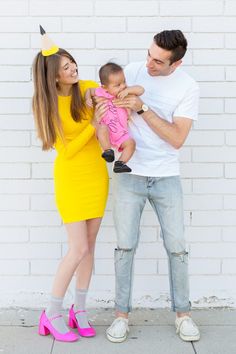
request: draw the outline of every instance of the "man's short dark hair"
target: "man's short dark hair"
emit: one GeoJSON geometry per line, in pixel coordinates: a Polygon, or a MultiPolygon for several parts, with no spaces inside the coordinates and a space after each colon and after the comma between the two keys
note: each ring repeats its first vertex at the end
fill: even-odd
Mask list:
{"type": "Polygon", "coordinates": [[[172,52],[172,54],[170,58],[170,64],[171,64],[183,58],[186,52],[187,48],[187,41],[183,33],[179,30],[165,30],[155,35],[153,39],[154,39],[155,44],[163,49],[168,50],[172,52]]]}
{"type": "Polygon", "coordinates": [[[117,64],[112,62],[109,62],[107,63],[101,67],[99,71],[99,75],[100,81],[102,85],[106,85],[109,81],[109,76],[112,74],[117,73],[123,70],[121,66],[117,64]]]}

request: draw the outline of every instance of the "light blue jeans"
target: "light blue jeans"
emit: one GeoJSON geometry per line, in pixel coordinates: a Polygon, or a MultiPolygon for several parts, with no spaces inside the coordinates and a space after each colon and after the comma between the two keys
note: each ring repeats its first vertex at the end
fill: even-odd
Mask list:
{"type": "Polygon", "coordinates": [[[183,205],[183,199],[181,183],[179,176],[165,177],[147,177],[128,174],[113,174],[113,214],[117,237],[117,247],[115,251],[116,296],[115,301],[115,306],[118,311],[127,313],[131,311],[132,286],[133,276],[133,266],[134,256],[139,240],[141,215],[147,199],[148,199],[159,220],[161,228],[161,234],[168,257],[170,290],[172,310],[176,312],[188,312],[190,309],[188,275],[188,255],[186,248],[184,234],[183,205]]]}

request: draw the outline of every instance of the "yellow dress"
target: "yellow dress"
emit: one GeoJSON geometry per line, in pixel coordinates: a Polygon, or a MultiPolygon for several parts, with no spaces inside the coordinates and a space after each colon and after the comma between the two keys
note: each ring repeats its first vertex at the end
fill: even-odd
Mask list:
{"type": "MultiPolygon", "coordinates": [[[[84,118],[81,122],[75,122],[71,116],[70,110],[71,96],[58,96],[58,105],[65,139],[62,141],[58,136],[55,144],[55,148],[58,154],[55,160],[54,167],[54,180],[56,204],[64,223],[68,223],[100,217],[104,214],[108,191],[108,176],[106,164],[101,155],[101,149],[97,140],[94,127],[90,124],[93,114],[92,109],[87,109],[84,118]]],[[[98,85],[92,81],[86,81],[80,80],[79,83],[82,96],[83,98],[86,89],[90,87],[97,87],[98,85]]]]}

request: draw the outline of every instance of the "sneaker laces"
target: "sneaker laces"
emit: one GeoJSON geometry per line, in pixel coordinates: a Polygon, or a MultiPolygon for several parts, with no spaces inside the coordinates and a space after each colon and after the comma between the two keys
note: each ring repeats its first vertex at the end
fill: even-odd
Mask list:
{"type": "Polygon", "coordinates": [[[198,332],[198,328],[194,322],[191,317],[187,316],[185,316],[177,318],[176,323],[176,327],[177,327],[176,331],[178,334],[181,328],[184,324],[184,322],[187,326],[192,327],[194,328],[196,332],[198,332]]]}
{"type": "Polygon", "coordinates": [[[128,319],[126,319],[122,317],[117,317],[119,318],[115,319],[109,328],[109,332],[111,331],[113,335],[114,336],[118,335],[119,336],[123,336],[124,334],[124,332],[128,331],[129,333],[128,323],[128,319]]]}

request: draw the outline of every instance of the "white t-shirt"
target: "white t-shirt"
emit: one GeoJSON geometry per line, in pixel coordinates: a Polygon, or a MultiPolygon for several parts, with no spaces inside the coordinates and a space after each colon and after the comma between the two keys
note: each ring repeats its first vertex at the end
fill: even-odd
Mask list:
{"type": "MultiPolygon", "coordinates": [[[[197,83],[186,73],[182,69],[178,67],[174,72],[167,76],[151,76],[148,74],[145,62],[137,62],[127,65],[124,71],[126,80],[128,86],[137,85],[141,85],[145,90],[141,98],[144,103],[161,118],[166,120],[171,123],[174,117],[183,117],[196,120],[198,113],[198,103],[199,91],[197,83]]],[[[136,149],[134,154],[128,163],[132,170],[131,174],[154,177],[171,176],[179,175],[179,165],[178,150],[173,147],[158,136],[147,124],[142,117],[135,112],[132,112],[132,119],[129,125],[129,129],[131,136],[136,140],[136,149]]]]}

